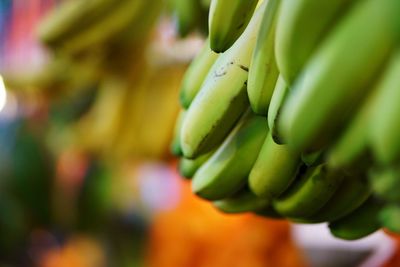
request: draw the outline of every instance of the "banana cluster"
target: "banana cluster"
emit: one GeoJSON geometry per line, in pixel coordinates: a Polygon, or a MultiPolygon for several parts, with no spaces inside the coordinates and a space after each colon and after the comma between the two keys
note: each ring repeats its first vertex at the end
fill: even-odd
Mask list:
{"type": "Polygon", "coordinates": [[[400,151],[399,105],[400,93],[398,86],[400,67],[400,2],[396,0],[346,0],[330,1],[308,0],[276,0],[252,1],[212,0],[209,15],[209,36],[202,49],[187,70],[181,86],[180,98],[182,110],[177,122],[171,151],[180,158],[179,170],[183,177],[192,178],[192,189],[195,194],[211,201],[219,209],[228,213],[251,212],[264,216],[289,219],[299,223],[314,223],[327,222],[331,232],[337,237],[350,240],[364,237],[383,227],[396,231],[400,231],[400,151]]]}

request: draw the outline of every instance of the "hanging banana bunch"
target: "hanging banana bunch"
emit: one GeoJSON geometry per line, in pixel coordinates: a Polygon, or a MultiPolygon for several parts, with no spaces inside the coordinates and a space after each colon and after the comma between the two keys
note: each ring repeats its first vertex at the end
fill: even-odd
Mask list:
{"type": "Polygon", "coordinates": [[[400,2],[393,0],[341,0],[337,1],[297,0],[231,1],[211,0],[209,12],[209,34],[203,48],[185,73],[180,91],[181,115],[177,122],[171,152],[180,158],[179,169],[181,175],[192,180],[193,193],[212,202],[216,208],[224,212],[250,212],[269,217],[282,217],[298,223],[316,223],[327,222],[332,234],[340,238],[352,240],[364,237],[383,227],[400,233],[400,119],[400,90],[398,83],[400,68],[400,2]]]}

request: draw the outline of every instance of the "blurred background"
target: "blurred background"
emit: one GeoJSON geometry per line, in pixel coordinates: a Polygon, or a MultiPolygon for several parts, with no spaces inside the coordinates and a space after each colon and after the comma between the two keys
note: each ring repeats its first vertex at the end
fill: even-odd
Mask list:
{"type": "Polygon", "coordinates": [[[169,151],[175,122],[180,109],[178,103],[180,82],[187,66],[202,46],[207,26],[207,1],[203,3],[190,29],[180,27],[181,14],[167,1],[118,1],[105,0],[105,7],[82,17],[73,15],[77,8],[89,8],[94,1],[65,8],[67,2],[87,2],[79,0],[0,0],[0,266],[77,267],[122,266],[177,267],[197,267],[227,266],[236,267],[291,266],[400,266],[400,255],[397,249],[400,240],[393,235],[380,232],[360,241],[350,242],[334,240],[323,226],[290,225],[287,221],[269,219],[248,214],[240,215],[225,215],[192,194],[188,182],[178,176],[176,161],[169,151]],[[56,31],[64,28],[64,36],[56,35],[56,31]],[[69,16],[71,20],[65,25],[65,18],[69,16]]]}

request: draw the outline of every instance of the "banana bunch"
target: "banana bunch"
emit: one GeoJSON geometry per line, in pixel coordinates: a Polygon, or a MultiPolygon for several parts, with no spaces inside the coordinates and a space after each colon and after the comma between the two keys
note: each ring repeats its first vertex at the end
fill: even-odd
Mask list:
{"type": "Polygon", "coordinates": [[[263,216],[288,219],[298,223],[327,223],[332,234],[337,237],[350,240],[364,237],[383,227],[400,233],[400,129],[399,125],[400,107],[396,102],[400,99],[399,79],[400,67],[400,2],[396,0],[341,0],[335,1],[301,0],[228,1],[212,0],[209,13],[209,35],[202,50],[193,61],[183,79],[180,92],[181,112],[177,121],[171,152],[180,158],[178,169],[181,175],[192,180],[192,189],[195,194],[212,202],[216,208],[228,213],[251,212],[263,216]]]}

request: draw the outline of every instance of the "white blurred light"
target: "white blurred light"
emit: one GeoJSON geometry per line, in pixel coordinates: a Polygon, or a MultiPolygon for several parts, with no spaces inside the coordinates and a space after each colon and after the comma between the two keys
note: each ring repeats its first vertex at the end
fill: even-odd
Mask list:
{"type": "Polygon", "coordinates": [[[2,111],[5,106],[7,97],[6,89],[4,83],[2,76],[0,74],[0,112],[2,111]]]}

